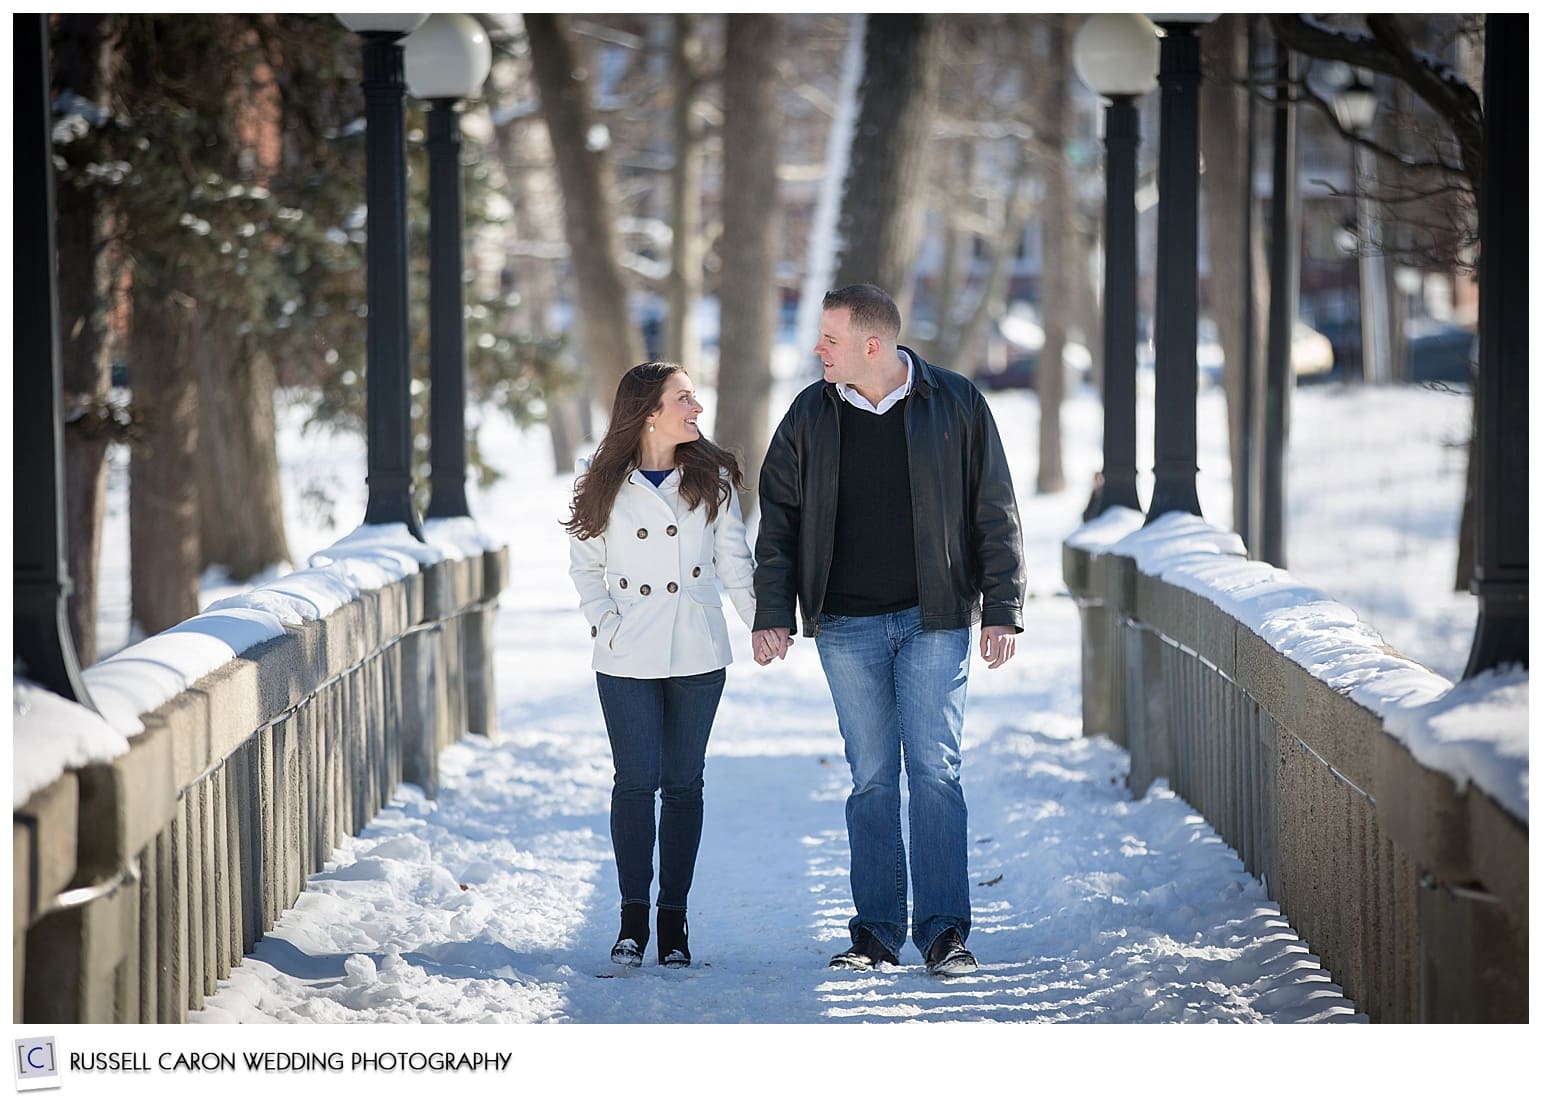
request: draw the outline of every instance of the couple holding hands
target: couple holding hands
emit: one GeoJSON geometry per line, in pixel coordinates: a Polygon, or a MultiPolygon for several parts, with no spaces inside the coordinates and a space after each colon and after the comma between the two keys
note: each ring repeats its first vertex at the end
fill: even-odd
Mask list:
{"type": "Polygon", "coordinates": [[[852,895],[851,946],[831,959],[831,967],[864,970],[897,961],[907,933],[935,976],[967,975],[978,965],[966,944],[972,920],[967,871],[967,810],[960,780],[961,738],[973,624],[980,623],[979,655],[994,669],[1013,657],[1026,585],[1019,518],[1004,450],[986,400],[967,378],[932,365],[898,342],[901,315],[887,292],[863,283],[826,294],[817,346],[824,376],[797,394],[770,441],[759,480],[759,528],[752,560],[738,496],[745,487],[738,457],[707,439],[696,424],[702,407],[681,367],[652,361],[632,368],[618,386],[608,430],[576,483],[570,520],[571,572],[594,643],[593,665],[615,766],[610,822],[621,896],[621,926],[611,960],[640,966],[648,943],[655,842],[658,850],[656,945],[660,965],[690,965],[686,908],[701,834],[704,755],[731,656],[722,593],[749,627],[758,664],[786,657],[801,608],[802,636],[815,639],[853,779],[846,805],[852,895]],[[909,787],[911,912],[907,918],[907,861],[900,820],[901,767],[909,787]]]}

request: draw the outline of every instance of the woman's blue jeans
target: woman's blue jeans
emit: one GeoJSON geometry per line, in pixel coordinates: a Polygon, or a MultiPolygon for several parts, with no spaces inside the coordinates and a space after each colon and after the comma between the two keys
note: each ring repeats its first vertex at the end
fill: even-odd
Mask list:
{"type": "Polygon", "coordinates": [[[709,735],[726,678],[724,668],[703,674],[661,679],[630,679],[597,673],[598,691],[612,751],[615,773],[609,816],[622,904],[650,904],[655,836],[658,844],[659,907],[686,910],[700,840],[703,816],[704,759],[709,735]],[[655,827],[655,798],[662,790],[662,804],[655,827]]]}
{"type": "Polygon", "coordinates": [[[852,790],[846,802],[852,892],[856,913],[849,926],[853,937],[864,926],[897,955],[906,937],[907,862],[901,827],[901,761],[908,779],[910,838],[909,866],[914,902],[912,940],[923,953],[950,926],[966,940],[972,920],[967,874],[967,810],[960,780],[961,737],[970,654],[970,630],[921,630],[919,607],[904,611],[863,617],[821,616],[816,644],[831,692],[852,775],[852,790]]]}

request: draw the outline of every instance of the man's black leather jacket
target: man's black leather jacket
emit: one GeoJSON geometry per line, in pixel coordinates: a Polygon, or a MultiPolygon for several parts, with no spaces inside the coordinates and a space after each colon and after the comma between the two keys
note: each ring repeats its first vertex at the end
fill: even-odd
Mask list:
{"type": "MultiPolygon", "coordinates": [[[[904,411],[908,450],[922,629],[957,629],[974,624],[1009,625],[1021,632],[1026,580],[1019,518],[1009,470],[997,429],[985,398],[966,377],[925,363],[916,352],[903,348],[915,363],[914,385],[904,411]]],[[[756,548],[756,629],[795,627],[795,599],[801,603],[804,636],[816,636],[833,551],[841,398],[833,384],[821,380],[799,392],[781,421],[768,448],[759,479],[760,520],[756,548]]]]}

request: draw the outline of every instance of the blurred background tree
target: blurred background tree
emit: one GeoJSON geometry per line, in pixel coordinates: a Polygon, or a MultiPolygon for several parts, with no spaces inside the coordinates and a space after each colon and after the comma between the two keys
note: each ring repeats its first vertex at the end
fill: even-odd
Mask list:
{"type": "MultiPolygon", "coordinates": [[[[477,427],[489,413],[548,427],[554,471],[569,474],[604,422],[619,373],[650,356],[680,360],[714,401],[715,435],[755,467],[779,408],[778,388],[814,380],[808,314],[825,290],[849,280],[879,280],[903,305],[906,343],[987,388],[1026,386],[1040,422],[1037,491],[1060,491],[1059,403],[1076,385],[1100,382],[1101,104],[1068,71],[1074,17],[1009,13],[966,15],[614,15],[479,16],[495,47],[491,77],[463,111],[469,465],[483,483],[499,474],[500,457],[478,446],[477,427]]],[[[52,16],[65,366],[72,626],[90,663],[105,454],[130,446],[137,618],[147,632],[186,616],[205,567],[255,577],[315,548],[286,542],[274,444],[276,408],[302,411],[314,429],[362,430],[365,391],[363,118],[359,41],[330,15],[52,16]]],[[[1327,331],[1339,358],[1355,280],[1354,259],[1335,245],[1354,188],[1343,182],[1352,144],[1374,148],[1381,233],[1352,247],[1384,249],[1389,272],[1420,287],[1394,299],[1450,326],[1470,324],[1481,53],[1476,16],[1257,17],[1257,34],[1301,51],[1302,147],[1303,319],[1327,331]],[[1333,119],[1333,66],[1372,72],[1382,108],[1372,133],[1350,133],[1333,119]]],[[[1241,359],[1240,224],[1246,205],[1237,149],[1248,95],[1270,95],[1269,75],[1246,57],[1242,16],[1207,26],[1201,309],[1229,390],[1241,359]]],[[[427,485],[427,196],[421,108],[408,99],[412,403],[420,485],[427,485]]],[[[1149,326],[1155,229],[1156,95],[1141,102],[1141,299],[1149,326]]],[[[1387,317],[1391,338],[1413,312],[1387,317]]]]}

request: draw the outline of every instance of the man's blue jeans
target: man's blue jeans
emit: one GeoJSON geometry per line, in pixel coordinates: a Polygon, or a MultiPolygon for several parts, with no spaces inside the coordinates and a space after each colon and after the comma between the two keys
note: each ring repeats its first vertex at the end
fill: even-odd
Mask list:
{"type": "Polygon", "coordinates": [[[611,804],[611,834],[623,904],[650,904],[655,836],[659,852],[658,907],[686,910],[702,829],[705,750],[726,677],[724,668],[703,674],[660,679],[629,679],[597,673],[598,691],[613,755],[615,773],[611,804]],[[662,791],[662,803],[655,829],[655,795],[662,791]]]}
{"type": "Polygon", "coordinates": [[[972,920],[967,875],[967,811],[960,780],[961,737],[970,654],[970,629],[922,631],[919,608],[862,618],[822,615],[816,644],[833,698],[853,783],[846,805],[853,898],[857,913],[849,925],[853,936],[864,926],[897,955],[907,933],[906,853],[902,839],[899,784],[902,760],[909,786],[910,874],[914,897],[913,942],[924,953],[938,935],[952,926],[966,940],[972,920]]]}

